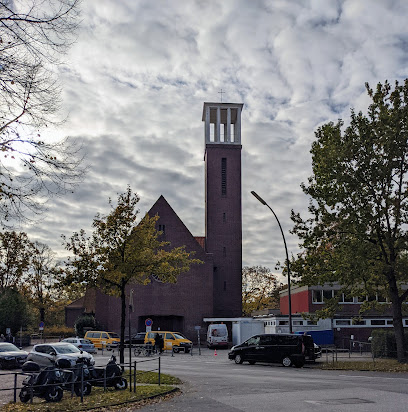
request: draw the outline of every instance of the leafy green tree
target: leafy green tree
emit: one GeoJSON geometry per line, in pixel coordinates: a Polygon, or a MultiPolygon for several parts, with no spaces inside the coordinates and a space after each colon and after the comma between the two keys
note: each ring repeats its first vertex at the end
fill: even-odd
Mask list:
{"type": "Polygon", "coordinates": [[[250,316],[252,312],[268,308],[273,309],[279,308],[279,287],[277,277],[272,273],[271,273],[269,268],[261,266],[254,266],[250,267],[246,266],[242,268],[242,305],[243,315],[250,316]]]}
{"type": "Polygon", "coordinates": [[[6,231],[0,233],[0,292],[10,288],[20,289],[22,285],[24,275],[28,269],[29,265],[30,252],[29,251],[31,243],[25,232],[6,231]]]}
{"type": "MultiPolygon", "coordinates": [[[[303,284],[320,284],[338,282],[344,286],[344,291],[353,296],[373,296],[377,293],[385,293],[390,302],[396,339],[398,360],[404,363],[405,357],[402,318],[402,305],[408,297],[408,230],[408,181],[408,79],[402,84],[396,82],[394,90],[387,81],[373,90],[366,84],[367,91],[372,101],[367,114],[351,112],[350,125],[344,129],[342,120],[322,125],[316,132],[316,139],[311,148],[313,173],[307,184],[302,185],[303,190],[311,199],[309,210],[311,218],[305,220],[293,211],[294,231],[301,240],[302,251],[292,265],[292,269],[300,277],[303,284]]],[[[363,304],[364,310],[374,303],[374,299],[363,304]]]]}
{"type": "Polygon", "coordinates": [[[87,237],[84,231],[73,234],[70,240],[66,241],[66,248],[74,254],[74,258],[67,263],[72,269],[66,279],[67,283],[75,282],[101,288],[107,294],[120,297],[121,303],[121,329],[120,361],[124,362],[124,345],[126,314],[126,287],[131,283],[137,283],[143,285],[149,283],[151,274],[163,282],[175,283],[179,274],[189,270],[191,264],[200,263],[199,259],[191,259],[193,252],[187,252],[184,247],[170,248],[169,242],[164,242],[159,239],[160,232],[155,229],[158,216],[152,217],[146,215],[137,224],[138,212],[136,206],[140,198],[128,187],[126,192],[119,195],[116,207],[110,198],[109,200],[112,211],[107,215],[97,215],[93,222],[94,231],[91,237],[87,237]]]}
{"type": "Polygon", "coordinates": [[[0,292],[0,329],[1,333],[5,333],[6,328],[10,328],[14,336],[21,327],[26,327],[30,320],[30,312],[28,304],[23,295],[21,295],[15,288],[9,288],[0,292]]]}

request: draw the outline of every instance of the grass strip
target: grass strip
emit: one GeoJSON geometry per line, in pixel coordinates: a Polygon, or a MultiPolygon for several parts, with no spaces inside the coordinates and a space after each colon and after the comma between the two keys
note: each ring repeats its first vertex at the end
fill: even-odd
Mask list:
{"type": "Polygon", "coordinates": [[[332,363],[330,362],[322,364],[321,369],[328,370],[344,370],[365,371],[388,372],[408,372],[408,364],[400,364],[397,360],[393,359],[375,359],[375,361],[339,361],[332,363]]]}

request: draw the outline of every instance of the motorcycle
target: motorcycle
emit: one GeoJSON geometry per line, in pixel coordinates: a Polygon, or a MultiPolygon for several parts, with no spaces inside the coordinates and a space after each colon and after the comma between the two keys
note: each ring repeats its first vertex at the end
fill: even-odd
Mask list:
{"type": "Polygon", "coordinates": [[[90,394],[92,389],[92,384],[88,381],[91,379],[91,375],[86,358],[78,358],[76,364],[72,369],[70,361],[66,359],[60,359],[56,361],[56,367],[60,370],[61,374],[61,379],[62,383],[61,387],[65,390],[70,391],[74,390],[75,394],[78,396],[86,396],[90,394]]]}
{"type": "Polygon", "coordinates": [[[112,355],[105,368],[96,368],[94,367],[90,368],[91,378],[90,382],[91,382],[93,386],[102,387],[113,387],[118,390],[123,390],[127,388],[127,380],[123,376],[123,369],[116,361],[116,356],[112,355]]]}
{"type": "Polygon", "coordinates": [[[32,396],[43,398],[48,402],[60,402],[63,396],[63,391],[61,385],[61,372],[53,367],[47,367],[41,370],[40,366],[36,362],[28,361],[22,365],[22,371],[31,374],[25,378],[22,383],[23,386],[20,392],[19,397],[21,402],[26,403],[30,400],[32,396]]]}

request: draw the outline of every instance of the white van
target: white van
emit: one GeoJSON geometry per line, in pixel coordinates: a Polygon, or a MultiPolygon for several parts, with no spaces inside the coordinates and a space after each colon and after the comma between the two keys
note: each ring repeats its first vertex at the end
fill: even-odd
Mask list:
{"type": "Polygon", "coordinates": [[[207,337],[207,348],[213,348],[221,347],[228,348],[228,331],[226,325],[221,323],[222,324],[211,324],[208,326],[207,337]]]}

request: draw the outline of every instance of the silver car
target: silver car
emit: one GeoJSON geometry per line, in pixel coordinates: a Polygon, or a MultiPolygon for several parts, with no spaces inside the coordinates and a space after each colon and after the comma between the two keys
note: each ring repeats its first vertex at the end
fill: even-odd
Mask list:
{"type": "Polygon", "coordinates": [[[81,351],[77,347],[70,343],[64,342],[57,342],[59,343],[39,344],[35,345],[28,355],[27,361],[32,361],[42,366],[54,366],[55,362],[60,359],[67,359],[71,363],[71,367],[75,366],[79,358],[84,358],[89,365],[94,365],[95,361],[92,355],[86,352],[81,351]]]}
{"type": "Polygon", "coordinates": [[[61,341],[64,342],[70,343],[77,347],[79,349],[83,351],[85,351],[92,354],[96,354],[98,352],[97,351],[93,343],[87,339],[76,337],[72,337],[64,339],[61,341]]]}

